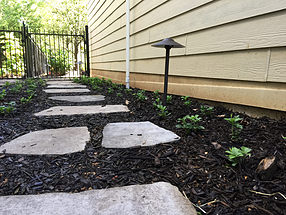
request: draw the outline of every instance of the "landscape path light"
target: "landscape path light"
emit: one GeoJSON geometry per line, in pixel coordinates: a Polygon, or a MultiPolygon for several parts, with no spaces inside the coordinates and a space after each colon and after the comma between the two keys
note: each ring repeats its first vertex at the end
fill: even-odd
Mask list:
{"type": "Polygon", "coordinates": [[[169,64],[170,50],[173,48],[182,48],[186,47],[176,42],[171,38],[167,38],[162,41],[154,44],[151,46],[159,48],[164,48],[166,49],[165,66],[165,71],[164,86],[163,103],[164,106],[166,106],[167,95],[168,87],[168,82],[169,64]]]}

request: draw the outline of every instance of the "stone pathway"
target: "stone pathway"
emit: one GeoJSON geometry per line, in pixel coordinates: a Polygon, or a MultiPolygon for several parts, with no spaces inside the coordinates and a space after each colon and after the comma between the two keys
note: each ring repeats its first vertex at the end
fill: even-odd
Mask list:
{"type": "Polygon", "coordinates": [[[172,132],[162,128],[150,122],[133,122],[129,123],[125,122],[123,123],[111,123],[106,126],[103,131],[103,135],[102,146],[106,148],[126,148],[144,146],[151,146],[156,145],[162,143],[168,143],[176,141],[181,138],[172,132]]]}
{"type": "MultiPolygon", "coordinates": [[[[0,197],[0,214],[45,215],[59,215],[82,214],[91,215],[95,214],[104,215],[120,215],[124,214],[133,215],[148,215],[152,214],[173,215],[193,215],[197,214],[191,202],[182,195],[177,188],[168,183],[162,182],[152,184],[127,186],[115,188],[88,191],[77,193],[55,193],[36,195],[10,196],[4,196],[0,197]]],[[[74,127],[70,128],[49,129],[41,131],[35,131],[17,138],[1,146],[0,151],[13,154],[53,155],[58,155],[82,151],[90,137],[87,127],[74,127]]],[[[150,122],[125,122],[123,123],[110,123],[104,128],[102,146],[108,148],[123,148],[149,146],[153,146],[157,144],[173,142],[181,139],[177,135],[150,122]]],[[[113,113],[129,112],[128,106],[122,105],[109,105],[103,106],[97,105],[81,106],[55,106],[35,114],[35,116],[75,115],[84,114],[113,113]]],[[[48,81],[48,87],[44,91],[49,94],[56,93],[62,94],[69,93],[76,93],[91,92],[83,87],[70,81],[48,81]]],[[[97,95],[84,95],[68,96],[63,95],[59,96],[53,96],[48,99],[72,102],[90,102],[103,101],[105,96],[97,95]]]]}
{"type": "Polygon", "coordinates": [[[12,196],[0,197],[0,214],[19,215],[72,215],[70,214],[83,215],[153,215],[195,215],[196,212],[192,205],[179,191],[176,187],[164,182],[160,182],[148,185],[137,185],[115,188],[87,191],[73,194],[69,193],[54,193],[37,195],[21,196],[12,196]]]}

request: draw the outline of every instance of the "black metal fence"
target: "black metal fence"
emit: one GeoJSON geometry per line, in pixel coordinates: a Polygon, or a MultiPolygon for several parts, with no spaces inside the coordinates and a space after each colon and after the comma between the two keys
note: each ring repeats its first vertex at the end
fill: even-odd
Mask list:
{"type": "Polygon", "coordinates": [[[29,32],[28,26],[27,28],[24,24],[22,30],[8,30],[4,29],[0,30],[0,78],[19,78],[32,77],[55,78],[68,78],[79,77],[82,75],[89,75],[88,27],[86,25],[85,32],[80,34],[61,32],[53,32],[39,31],[29,32]]]}
{"type": "Polygon", "coordinates": [[[0,78],[21,78],[25,76],[24,50],[24,45],[23,41],[22,32],[21,30],[12,30],[0,29],[0,78]]]}

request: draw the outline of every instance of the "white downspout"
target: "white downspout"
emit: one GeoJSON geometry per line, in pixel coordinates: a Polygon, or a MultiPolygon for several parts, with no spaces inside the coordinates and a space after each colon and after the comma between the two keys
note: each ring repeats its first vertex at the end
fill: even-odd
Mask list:
{"type": "Polygon", "coordinates": [[[129,89],[130,87],[130,0],[126,0],[126,88],[129,89]]]}

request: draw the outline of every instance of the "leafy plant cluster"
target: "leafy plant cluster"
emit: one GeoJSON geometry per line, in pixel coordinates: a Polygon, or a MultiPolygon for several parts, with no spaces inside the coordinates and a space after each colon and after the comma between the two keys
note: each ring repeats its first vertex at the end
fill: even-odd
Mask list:
{"type": "Polygon", "coordinates": [[[232,113],[230,116],[230,118],[224,118],[225,120],[231,124],[231,134],[232,140],[236,140],[238,137],[243,128],[243,127],[240,123],[242,119],[242,118],[239,117],[239,115],[235,116],[234,117],[232,113]]]}
{"type": "Polygon", "coordinates": [[[189,97],[190,96],[182,96],[181,98],[183,101],[185,106],[190,106],[191,105],[191,101],[189,97]]]}
{"type": "Polygon", "coordinates": [[[165,118],[170,115],[172,114],[168,112],[167,107],[162,104],[162,102],[159,97],[154,97],[156,98],[154,102],[153,101],[153,106],[155,107],[158,112],[158,115],[163,118],[165,118]]]}
{"type": "Polygon", "coordinates": [[[231,163],[232,163],[232,166],[236,166],[239,163],[244,159],[251,156],[250,151],[251,153],[252,149],[242,146],[240,149],[236,147],[233,147],[226,151],[227,155],[226,155],[231,163]]]}
{"type": "Polygon", "coordinates": [[[6,103],[4,105],[0,106],[0,114],[9,114],[13,112],[16,108],[15,109],[16,104],[13,100],[12,102],[6,103]]]}
{"type": "Polygon", "coordinates": [[[0,101],[4,99],[7,94],[5,89],[3,89],[0,94],[0,101]]]}
{"type": "Polygon", "coordinates": [[[137,93],[133,94],[137,99],[137,100],[142,101],[143,101],[147,100],[147,96],[145,96],[145,92],[147,91],[144,90],[139,90],[137,93]]]}
{"type": "Polygon", "coordinates": [[[179,124],[176,125],[177,128],[181,128],[186,130],[187,132],[188,133],[192,131],[204,130],[205,129],[204,127],[200,125],[201,119],[202,118],[198,116],[200,115],[187,115],[182,118],[180,118],[177,120],[179,124]]]}
{"type": "Polygon", "coordinates": [[[60,76],[65,75],[66,71],[72,70],[71,69],[73,65],[70,62],[70,57],[68,51],[60,50],[62,51],[53,51],[55,52],[50,51],[47,55],[49,57],[49,61],[51,70],[51,73],[54,77],[55,75],[60,76]]]}
{"type": "Polygon", "coordinates": [[[205,105],[201,105],[200,108],[200,110],[201,114],[206,115],[211,115],[213,113],[214,107],[209,106],[205,105]]]}
{"type": "Polygon", "coordinates": [[[14,112],[16,110],[16,106],[18,108],[17,104],[26,104],[31,102],[33,98],[36,94],[37,88],[45,85],[45,81],[41,79],[34,79],[30,78],[23,81],[17,81],[17,82],[13,84],[9,83],[4,85],[5,90],[4,88],[0,93],[0,101],[4,101],[0,107],[0,115],[10,114],[14,112]],[[23,93],[27,95],[22,97],[17,101],[9,101],[5,102],[5,99],[8,94],[21,94],[23,93]]]}

